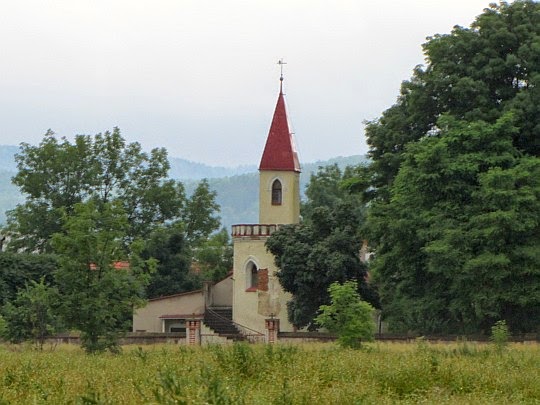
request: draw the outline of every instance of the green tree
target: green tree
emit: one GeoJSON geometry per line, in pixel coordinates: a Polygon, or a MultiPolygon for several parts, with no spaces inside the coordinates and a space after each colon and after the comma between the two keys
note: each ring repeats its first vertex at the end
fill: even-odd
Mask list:
{"type": "Polygon", "coordinates": [[[319,167],[316,173],[312,174],[305,190],[306,200],[302,202],[301,211],[304,221],[309,223],[314,211],[317,207],[326,207],[332,210],[336,209],[340,205],[347,203],[354,208],[356,217],[362,218],[364,206],[359,195],[355,193],[351,193],[349,189],[349,184],[357,178],[357,174],[366,168],[362,165],[354,166],[348,166],[342,171],[337,164],[319,167]]]}
{"type": "Polygon", "coordinates": [[[58,265],[57,259],[54,255],[48,254],[35,254],[4,252],[0,252],[0,307],[15,298],[18,291],[25,288],[25,285],[29,284],[33,281],[37,282],[44,277],[46,285],[53,283],[53,274],[58,265]]]}
{"type": "Polygon", "coordinates": [[[33,252],[51,252],[51,235],[61,231],[63,218],[72,214],[76,204],[92,200],[101,203],[120,202],[130,222],[125,232],[127,243],[138,237],[146,236],[157,226],[180,217],[185,200],[183,184],[167,179],[169,164],[165,149],[153,149],[150,154],[144,153],[138,143],[127,144],[120,134],[119,128],[93,136],[77,135],[72,143],[64,137],[59,141],[50,129],[38,146],[21,143],[20,151],[15,157],[18,169],[13,181],[26,197],[26,202],[8,213],[8,224],[7,229],[11,236],[8,247],[16,252],[22,249],[33,252]]]}
{"type": "Polygon", "coordinates": [[[150,282],[146,289],[147,298],[154,298],[197,289],[201,287],[201,280],[199,275],[191,273],[192,254],[192,250],[188,243],[182,223],[176,223],[155,230],[149,237],[141,253],[141,258],[148,259],[153,258],[157,260],[157,265],[156,270],[151,276],[150,282]]]}
{"type": "Polygon", "coordinates": [[[215,231],[220,227],[220,218],[214,214],[219,211],[220,207],[215,200],[216,196],[216,192],[210,190],[208,181],[204,178],[197,186],[194,192],[186,202],[184,213],[182,218],[185,224],[185,228],[186,236],[191,246],[196,246],[200,243],[205,240],[215,231]]]}
{"type": "Polygon", "coordinates": [[[58,300],[57,291],[46,284],[43,277],[39,282],[32,281],[23,289],[19,290],[15,299],[3,306],[1,311],[4,321],[4,326],[3,337],[11,342],[18,343],[28,340],[33,341],[41,351],[46,338],[52,335],[60,329],[60,322],[58,316],[54,313],[54,308],[58,300]]]}
{"type": "Polygon", "coordinates": [[[364,190],[371,200],[367,224],[370,245],[377,252],[371,268],[381,295],[383,314],[395,330],[413,330],[423,333],[448,332],[489,332],[489,326],[503,318],[514,331],[531,331],[536,329],[540,321],[539,259],[537,253],[540,245],[538,216],[539,208],[538,164],[540,153],[540,87],[540,4],[530,1],[509,3],[492,4],[467,28],[456,26],[450,34],[431,37],[424,46],[427,65],[416,67],[412,78],[403,84],[397,103],[365,127],[373,163],[350,184],[364,190]]]}
{"type": "Polygon", "coordinates": [[[129,328],[133,310],[143,304],[144,288],[149,280],[149,272],[153,270],[154,260],[142,261],[137,254],[140,249],[136,244],[131,246],[131,255],[127,257],[122,243],[128,228],[128,217],[120,203],[105,203],[99,205],[93,202],[75,204],[73,214],[66,219],[62,232],[53,235],[52,245],[59,256],[60,266],[54,277],[61,298],[59,308],[59,312],[67,327],[79,330],[83,347],[88,353],[105,350],[118,351],[118,338],[129,328]],[[114,264],[129,259],[129,268],[118,268],[114,264]]]}
{"type": "Polygon", "coordinates": [[[330,331],[338,334],[338,343],[345,347],[356,348],[360,347],[362,341],[371,341],[374,339],[375,325],[373,318],[374,308],[368,303],[362,300],[358,293],[358,287],[356,281],[348,281],[341,284],[336,282],[332,283],[328,289],[331,301],[330,305],[323,305],[319,307],[320,314],[315,318],[316,323],[330,331]]]}
{"type": "Polygon", "coordinates": [[[372,163],[370,173],[365,173],[364,181],[373,187],[371,194],[380,198],[389,199],[388,189],[392,184],[403,160],[406,145],[428,136],[436,135],[441,129],[438,120],[443,115],[450,115],[460,120],[471,122],[480,120],[491,124],[508,111],[514,111],[517,131],[512,136],[512,145],[522,153],[540,157],[540,140],[538,136],[540,121],[540,4],[531,0],[518,1],[509,4],[503,1],[498,5],[493,3],[474,21],[470,28],[455,26],[450,34],[432,36],[423,46],[427,66],[417,66],[411,79],[403,82],[397,103],[385,111],[380,118],[367,123],[366,132],[372,163]]]}
{"type": "Polygon", "coordinates": [[[212,235],[195,250],[194,255],[195,260],[199,267],[204,279],[211,280],[216,282],[222,279],[232,270],[233,264],[233,247],[228,233],[226,229],[222,229],[221,231],[212,235]]]}
{"type": "Polygon", "coordinates": [[[371,207],[368,219],[372,240],[377,241],[377,250],[371,268],[379,290],[385,315],[395,329],[417,331],[421,333],[450,332],[464,333],[482,331],[487,333],[495,320],[504,319],[514,331],[534,331],[540,322],[540,259],[538,255],[540,244],[538,216],[540,209],[540,158],[523,156],[513,144],[513,135],[517,130],[511,115],[505,115],[494,124],[483,122],[468,123],[448,117],[439,120],[442,129],[439,136],[426,138],[407,147],[401,167],[390,191],[391,200],[387,203],[375,202],[371,207]]]}

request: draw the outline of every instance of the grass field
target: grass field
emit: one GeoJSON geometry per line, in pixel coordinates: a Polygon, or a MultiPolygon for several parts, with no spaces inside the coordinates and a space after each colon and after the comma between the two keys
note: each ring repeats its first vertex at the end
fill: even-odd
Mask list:
{"type": "Polygon", "coordinates": [[[38,352],[29,347],[0,345],[0,404],[80,403],[85,404],[130,404],[145,403],[182,404],[353,404],[428,403],[479,404],[540,403],[540,345],[513,344],[501,352],[490,346],[471,343],[451,344],[432,344],[418,342],[409,344],[387,343],[373,343],[360,350],[344,350],[332,344],[281,345],[244,345],[193,347],[166,345],[138,347],[125,347],[121,354],[86,355],[76,346],[64,345],[38,352]]]}

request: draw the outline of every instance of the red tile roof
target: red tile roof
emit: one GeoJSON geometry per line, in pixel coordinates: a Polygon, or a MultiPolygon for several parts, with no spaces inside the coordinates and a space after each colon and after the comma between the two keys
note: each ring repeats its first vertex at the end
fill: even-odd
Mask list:
{"type": "MultiPolygon", "coordinates": [[[[127,261],[116,261],[112,263],[112,267],[117,270],[125,269],[129,269],[130,267],[130,263],[127,261]]],[[[91,270],[95,270],[97,269],[97,265],[94,263],[90,263],[89,267],[91,270]]]]}
{"type": "Polygon", "coordinates": [[[260,164],[259,170],[295,171],[300,173],[300,165],[292,134],[289,127],[288,119],[285,105],[284,96],[281,90],[280,91],[278,99],[270,129],[260,164]]]}

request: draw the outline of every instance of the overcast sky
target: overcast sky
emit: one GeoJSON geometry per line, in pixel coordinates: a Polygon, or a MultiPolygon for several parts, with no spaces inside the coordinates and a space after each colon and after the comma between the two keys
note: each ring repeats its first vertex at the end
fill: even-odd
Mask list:
{"type": "Polygon", "coordinates": [[[138,141],[147,149],[158,146],[166,147],[170,155],[214,165],[258,164],[267,134],[279,88],[278,58],[286,60],[284,90],[301,160],[305,162],[366,152],[363,121],[374,119],[395,102],[401,81],[410,77],[413,67],[424,62],[421,47],[426,37],[438,33],[448,33],[454,25],[468,26],[490,1],[475,0],[318,1],[314,0],[215,0],[77,0],[53,1],[0,0],[0,144],[37,143],[49,127],[61,136],[99,133],[118,125],[127,141],[138,141]]]}

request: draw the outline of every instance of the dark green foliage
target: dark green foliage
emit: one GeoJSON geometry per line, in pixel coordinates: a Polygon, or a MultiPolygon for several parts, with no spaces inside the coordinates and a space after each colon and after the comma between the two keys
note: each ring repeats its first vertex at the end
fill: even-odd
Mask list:
{"type": "Polygon", "coordinates": [[[372,240],[377,241],[377,254],[372,266],[386,316],[394,328],[404,330],[412,329],[424,333],[449,332],[469,333],[481,330],[487,332],[496,319],[505,319],[514,331],[533,331],[540,322],[540,239],[538,217],[540,210],[540,159],[522,156],[512,145],[512,135],[516,132],[511,117],[504,117],[492,125],[482,122],[466,124],[452,119],[441,120],[445,128],[440,135],[409,145],[399,172],[391,189],[391,199],[389,203],[377,202],[372,205],[369,216],[369,224],[372,240]]]}
{"type": "Polygon", "coordinates": [[[57,332],[60,328],[60,322],[59,317],[55,314],[54,309],[58,304],[58,294],[56,289],[52,288],[45,284],[43,277],[39,283],[35,281],[31,281],[24,289],[19,290],[15,299],[2,307],[1,313],[5,322],[4,326],[3,337],[14,343],[18,343],[28,340],[35,342],[38,348],[42,348],[46,338],[57,332]]]}
{"type": "Polygon", "coordinates": [[[320,167],[316,173],[311,174],[310,179],[305,188],[305,196],[308,198],[303,203],[301,207],[301,211],[304,221],[309,222],[313,216],[314,210],[318,207],[326,207],[332,210],[345,203],[349,204],[354,210],[355,214],[358,218],[362,217],[364,208],[360,198],[357,194],[350,193],[348,185],[351,181],[355,180],[358,172],[364,170],[365,165],[351,166],[347,166],[343,170],[339,168],[337,164],[320,167]]]}
{"type": "Polygon", "coordinates": [[[132,252],[129,258],[125,255],[122,244],[128,224],[127,217],[120,204],[106,203],[98,206],[94,203],[75,204],[73,214],[65,222],[62,233],[58,233],[53,236],[53,247],[59,255],[60,268],[55,275],[56,284],[61,298],[59,312],[67,327],[81,330],[82,347],[88,352],[107,350],[118,351],[118,338],[128,330],[133,310],[143,304],[144,287],[149,281],[149,272],[153,270],[153,264],[151,260],[144,262],[137,257],[138,247],[132,245],[132,252]],[[117,269],[114,265],[117,261],[128,260],[130,265],[129,269],[117,269]]]}
{"type": "Polygon", "coordinates": [[[455,27],[449,35],[435,35],[424,45],[427,67],[416,67],[412,80],[404,83],[397,103],[386,111],[379,120],[368,123],[367,132],[373,164],[355,180],[372,200],[368,217],[369,242],[377,253],[372,267],[382,300],[383,313],[393,329],[426,333],[487,333],[495,320],[504,319],[514,332],[536,331],[540,322],[540,237],[538,215],[540,211],[540,86],[540,4],[530,1],[517,1],[511,4],[490,5],[469,28],[455,27]]]}
{"type": "Polygon", "coordinates": [[[149,237],[141,254],[144,259],[148,259],[153,258],[157,260],[157,265],[156,272],[151,275],[150,283],[146,289],[147,298],[154,298],[197,289],[201,287],[201,278],[196,274],[190,273],[192,253],[181,224],[175,224],[155,230],[149,237]]]}
{"type": "Polygon", "coordinates": [[[216,282],[221,280],[232,270],[233,264],[233,248],[227,229],[222,229],[221,231],[211,236],[196,249],[194,254],[195,260],[200,269],[202,275],[204,279],[216,282]]]}
{"type": "Polygon", "coordinates": [[[32,281],[37,281],[44,278],[47,283],[53,282],[53,274],[57,267],[57,259],[55,255],[21,254],[6,252],[0,252],[0,307],[16,297],[17,291],[23,288],[32,281]]]}
{"type": "Polygon", "coordinates": [[[196,246],[209,237],[211,233],[218,229],[220,225],[220,218],[214,214],[219,211],[219,205],[215,202],[216,192],[210,190],[207,179],[203,179],[198,185],[188,200],[187,198],[185,209],[182,218],[184,223],[186,236],[192,247],[196,246]]]}
{"type": "Polygon", "coordinates": [[[540,140],[538,135],[540,121],[540,4],[530,1],[516,1],[509,5],[502,1],[500,5],[493,4],[479,16],[470,28],[456,26],[449,35],[435,35],[424,44],[427,66],[415,68],[413,77],[402,84],[401,93],[396,104],[385,111],[380,118],[367,124],[366,133],[370,147],[369,155],[373,160],[371,174],[367,177],[379,196],[388,199],[388,187],[392,184],[402,162],[406,143],[417,141],[427,135],[437,133],[440,129],[438,118],[444,114],[451,115],[461,120],[493,123],[506,112],[514,111],[518,131],[512,135],[512,146],[524,153],[540,157],[540,140]]]}
{"type": "Polygon", "coordinates": [[[318,174],[313,176],[307,189],[307,195],[313,197],[304,206],[304,212],[310,213],[301,224],[284,226],[272,235],[267,242],[266,247],[275,257],[280,282],[284,289],[294,296],[288,304],[289,320],[298,327],[308,326],[312,329],[316,327],[313,321],[320,306],[331,302],[327,290],[331,283],[356,279],[361,296],[368,301],[374,303],[378,300],[366,281],[366,266],[360,262],[359,253],[362,243],[359,229],[362,222],[362,210],[357,197],[349,195],[338,186],[344,177],[337,167],[332,166],[327,168],[321,168],[318,174]],[[327,190],[333,194],[330,198],[326,195],[327,190]]]}

